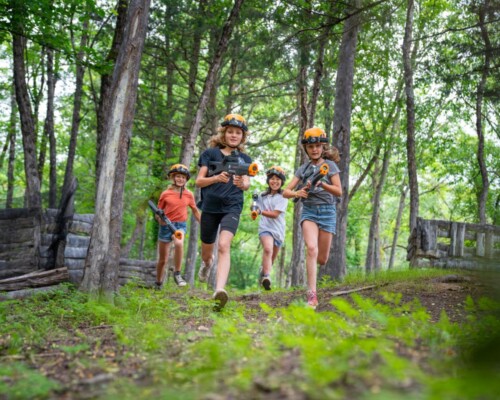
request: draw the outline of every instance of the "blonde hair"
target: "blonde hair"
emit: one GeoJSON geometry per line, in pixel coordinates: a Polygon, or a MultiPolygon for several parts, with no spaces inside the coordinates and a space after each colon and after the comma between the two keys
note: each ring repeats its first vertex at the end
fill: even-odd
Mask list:
{"type": "Polygon", "coordinates": [[[323,148],[324,149],[322,155],[323,158],[333,161],[336,163],[340,162],[340,155],[339,151],[336,147],[332,146],[325,145],[323,148]]]}
{"type": "MultiPolygon", "coordinates": [[[[218,127],[218,133],[212,136],[209,142],[209,147],[216,147],[223,148],[228,146],[225,140],[225,133],[230,126],[218,127]]],[[[237,147],[237,151],[244,152],[245,148],[244,144],[245,144],[249,131],[246,132],[242,129],[238,127],[234,127],[241,130],[243,134],[242,139],[240,143],[237,147]]]]}

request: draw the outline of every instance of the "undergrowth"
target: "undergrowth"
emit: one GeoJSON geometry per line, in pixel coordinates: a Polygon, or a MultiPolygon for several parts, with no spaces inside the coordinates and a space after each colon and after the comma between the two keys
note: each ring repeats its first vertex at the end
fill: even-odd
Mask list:
{"type": "MultiPolygon", "coordinates": [[[[440,271],[413,270],[381,274],[363,280],[359,277],[348,277],[344,286],[380,284],[381,302],[358,294],[331,300],[332,311],[315,312],[297,301],[278,309],[262,302],[260,313],[250,309],[242,302],[231,302],[222,313],[213,313],[211,302],[189,291],[168,287],[166,291],[158,292],[130,285],[123,288],[113,304],[92,301],[84,294],[70,287],[49,295],[41,295],[27,300],[0,302],[0,398],[56,398],[77,389],[70,383],[61,384],[55,376],[43,371],[38,356],[49,348],[60,352],[75,365],[95,374],[112,371],[113,379],[94,393],[95,397],[108,399],[199,399],[217,393],[226,398],[264,398],[273,393],[278,397],[305,397],[313,399],[375,398],[442,399],[496,399],[500,394],[499,358],[492,349],[500,347],[500,305],[490,299],[482,299],[476,303],[469,298],[466,305],[467,319],[459,325],[450,321],[444,312],[437,323],[433,323],[425,308],[417,301],[403,303],[401,294],[388,291],[382,284],[405,281],[410,283],[442,275],[440,271]],[[114,342],[110,346],[108,337],[95,336],[101,327],[108,330],[114,342]],[[135,371],[125,373],[134,360],[139,363],[135,371]]],[[[69,397],[78,398],[80,394],[76,391],[69,397]]],[[[330,281],[324,285],[339,285],[330,281]]]]}

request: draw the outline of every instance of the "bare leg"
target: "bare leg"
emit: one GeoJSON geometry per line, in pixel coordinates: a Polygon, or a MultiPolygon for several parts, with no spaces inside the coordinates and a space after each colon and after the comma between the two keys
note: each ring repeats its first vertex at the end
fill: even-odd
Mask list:
{"type": "Polygon", "coordinates": [[[166,243],[164,242],[158,241],[158,247],[157,245],[158,255],[158,259],[156,269],[157,274],[156,275],[156,282],[158,283],[162,283],[164,279],[165,271],[165,265],[168,259],[169,253],[170,243],[166,243]]]}
{"type": "Polygon", "coordinates": [[[219,236],[218,253],[217,275],[216,278],[216,291],[224,289],[225,285],[226,285],[230,268],[230,248],[231,244],[234,234],[226,230],[220,232],[219,236]]]}
{"type": "Polygon", "coordinates": [[[323,265],[327,263],[329,257],[331,242],[332,242],[333,234],[319,229],[318,244],[318,261],[317,259],[318,264],[323,265]]]}
{"type": "Polygon", "coordinates": [[[211,265],[211,264],[213,260],[213,255],[214,243],[208,244],[202,242],[201,249],[201,256],[202,260],[205,264],[206,265],[211,265]]]}
{"type": "Polygon", "coordinates": [[[267,236],[261,236],[260,239],[263,248],[262,261],[262,273],[265,275],[269,274],[271,270],[273,259],[273,246],[274,240],[272,236],[265,235],[267,236]]]}
{"type": "Polygon", "coordinates": [[[184,242],[183,241],[184,237],[180,238],[182,239],[178,239],[174,238],[174,269],[177,273],[181,271],[181,267],[183,256],[183,246],[184,242]]]}
{"type": "Polygon", "coordinates": [[[313,221],[305,220],[302,224],[303,235],[307,251],[306,258],[306,265],[308,285],[309,290],[316,292],[316,284],[317,276],[316,278],[318,255],[318,241],[319,231],[318,227],[313,221]]]}

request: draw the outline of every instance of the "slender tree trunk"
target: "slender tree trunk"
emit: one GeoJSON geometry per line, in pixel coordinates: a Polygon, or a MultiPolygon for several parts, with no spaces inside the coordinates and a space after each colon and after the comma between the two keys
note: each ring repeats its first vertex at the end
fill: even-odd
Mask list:
{"type": "Polygon", "coordinates": [[[85,263],[84,275],[81,288],[93,294],[103,293],[109,296],[118,288],[118,276],[123,203],[123,190],[136,101],[139,71],[145,37],[147,32],[147,26],[150,4],[150,0],[131,0],[128,11],[126,27],[117,57],[110,92],[110,102],[109,113],[104,125],[105,139],[102,154],[100,174],[98,182],[95,214],[88,254],[85,263]]]}
{"type": "Polygon", "coordinates": [[[16,139],[16,114],[17,110],[16,103],[14,87],[12,87],[11,92],[11,110],[9,126],[9,156],[8,160],[7,181],[7,189],[6,208],[12,208],[13,195],[14,189],[14,179],[15,157],[16,151],[15,147],[16,139]]]}
{"type": "MultiPolygon", "coordinates": [[[[112,81],[112,71],[101,75],[100,95],[97,116],[97,129],[96,152],[96,188],[100,174],[101,151],[105,138],[104,126],[109,114],[110,102],[110,93],[112,81]]],[[[122,43],[124,34],[129,0],[117,0],[117,20],[112,44],[106,59],[106,62],[113,65],[116,63],[118,52],[122,43]]]]}
{"type": "Polygon", "coordinates": [[[84,20],[82,34],[80,41],[80,49],[76,57],[76,72],[75,91],[73,97],[73,106],[72,121],[66,166],[62,193],[65,193],[69,184],[72,180],[73,176],[73,168],[80,123],[81,119],[80,115],[83,91],[83,83],[85,71],[84,60],[84,49],[87,45],[88,39],[88,20],[84,20]]]}
{"type": "Polygon", "coordinates": [[[407,11],[405,31],[402,50],[403,54],[405,89],[406,98],[407,136],[407,152],[410,196],[410,219],[409,224],[411,234],[416,227],[419,208],[419,196],[416,157],[415,130],[415,110],[413,84],[413,70],[411,56],[414,8],[414,0],[407,0],[407,11]]]}
{"type": "Polygon", "coordinates": [[[492,46],[489,37],[486,18],[487,11],[489,7],[489,0],[485,0],[484,4],[479,6],[478,15],[479,13],[479,24],[481,31],[481,36],[485,45],[484,58],[484,64],[481,73],[481,78],[477,88],[476,107],[476,131],[478,138],[477,158],[481,177],[481,188],[478,197],[478,212],[479,222],[483,224],[487,224],[486,213],[486,206],[488,197],[489,185],[489,181],[487,167],[485,162],[484,147],[484,134],[482,110],[483,104],[485,86],[489,74],[492,50],[492,46]]]}
{"type": "MultiPolygon", "coordinates": [[[[343,194],[337,206],[337,234],[333,237],[329,260],[325,267],[325,272],[333,279],[342,279],[346,273],[347,218],[348,214],[349,184],[350,144],[350,136],[354,67],[360,19],[360,14],[354,14],[345,21],[339,53],[339,60],[337,73],[333,125],[333,145],[337,147],[342,155],[339,165],[341,182],[343,194]]],[[[361,4],[360,0],[351,0],[350,5],[352,10],[360,8],[361,4]]]]}
{"type": "MultiPolygon", "coordinates": [[[[26,46],[26,39],[18,34],[13,34],[13,41],[14,73],[14,80],[16,91],[16,96],[20,117],[23,140],[24,160],[24,166],[27,186],[26,191],[27,207],[41,208],[42,204],[40,189],[40,182],[37,167],[36,140],[35,126],[26,82],[26,71],[24,59],[24,53],[26,46]]],[[[22,32],[22,27],[16,26],[13,32],[22,32]]]]}
{"type": "Polygon", "coordinates": [[[129,255],[132,248],[137,239],[139,238],[144,228],[145,220],[144,215],[142,214],[137,214],[136,217],[136,223],[134,229],[130,238],[127,242],[125,246],[121,249],[121,257],[124,258],[129,258],[129,255]]]}
{"type": "Polygon", "coordinates": [[[215,53],[208,73],[205,82],[196,113],[191,125],[189,132],[183,145],[181,163],[189,166],[194,155],[195,141],[201,126],[202,119],[206,109],[210,94],[212,90],[221,67],[223,57],[226,52],[230,38],[244,0],[235,0],[234,5],[229,17],[224,25],[217,49],[215,53]]]}
{"type": "Polygon", "coordinates": [[[400,198],[396,220],[393,237],[389,262],[388,267],[389,270],[393,270],[396,249],[402,218],[405,203],[406,195],[407,197],[408,187],[405,183],[405,179],[404,178],[401,187],[401,191],[400,198]]]}

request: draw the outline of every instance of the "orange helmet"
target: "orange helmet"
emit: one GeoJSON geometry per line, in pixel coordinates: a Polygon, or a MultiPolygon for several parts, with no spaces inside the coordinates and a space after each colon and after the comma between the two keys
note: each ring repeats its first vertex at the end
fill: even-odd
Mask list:
{"type": "Polygon", "coordinates": [[[246,120],[241,115],[237,114],[229,114],[224,117],[223,123],[222,121],[221,125],[222,127],[229,126],[234,126],[239,128],[246,132],[248,131],[248,127],[246,125],[246,120]]]}
{"type": "Polygon", "coordinates": [[[284,170],[284,169],[279,166],[271,166],[266,172],[268,182],[272,175],[276,175],[277,177],[281,179],[283,184],[286,180],[286,174],[284,170]]]}
{"type": "Polygon", "coordinates": [[[317,127],[313,127],[308,129],[304,132],[304,135],[301,142],[304,146],[306,144],[321,143],[328,143],[328,139],[323,129],[317,127]]]}
{"type": "Polygon", "coordinates": [[[188,181],[190,178],[190,173],[188,169],[185,165],[181,164],[175,164],[171,166],[169,171],[168,174],[169,178],[172,173],[180,173],[185,175],[188,181]]]}

